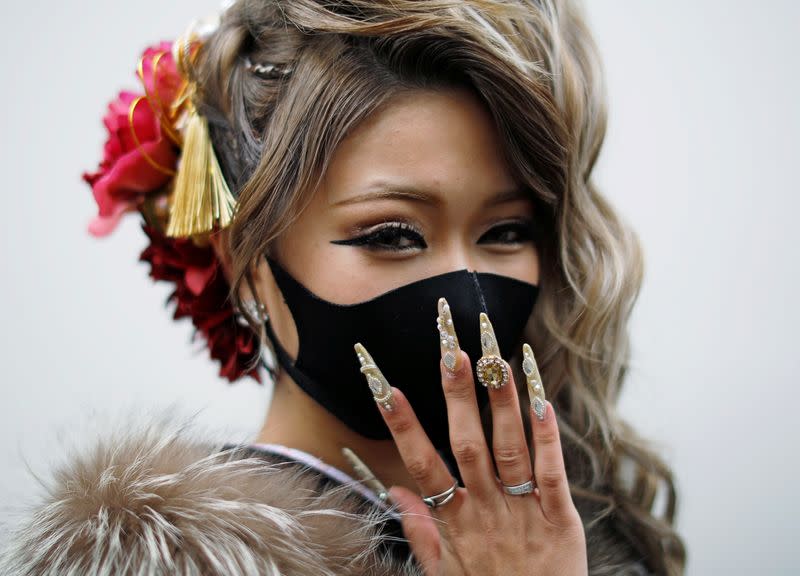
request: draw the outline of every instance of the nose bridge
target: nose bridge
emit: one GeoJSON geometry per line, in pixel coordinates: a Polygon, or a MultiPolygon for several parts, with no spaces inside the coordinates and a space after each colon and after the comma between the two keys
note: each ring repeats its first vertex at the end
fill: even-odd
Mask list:
{"type": "MultiPolygon", "coordinates": [[[[480,272],[480,255],[473,245],[467,240],[455,237],[443,246],[437,264],[442,272],[449,272],[460,271],[465,269],[469,272],[480,272]]],[[[476,302],[483,312],[488,312],[487,304],[484,299],[484,295],[476,274],[471,274],[469,283],[470,289],[462,291],[462,296],[468,299],[477,298],[476,302]]]]}
{"type": "Polygon", "coordinates": [[[448,241],[444,248],[440,253],[441,260],[440,265],[443,270],[452,271],[467,269],[469,271],[475,271],[478,264],[478,260],[474,252],[470,248],[468,243],[454,236],[450,241],[448,241]]]}

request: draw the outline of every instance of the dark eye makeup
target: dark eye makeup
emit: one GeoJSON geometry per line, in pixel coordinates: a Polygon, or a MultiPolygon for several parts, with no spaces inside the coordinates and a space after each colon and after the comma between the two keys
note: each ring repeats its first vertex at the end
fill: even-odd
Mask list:
{"type": "MultiPolygon", "coordinates": [[[[354,238],[330,241],[334,244],[358,246],[377,251],[391,251],[400,252],[428,248],[422,233],[416,226],[406,222],[386,222],[368,229],[364,233],[354,238]]],[[[533,222],[529,219],[502,222],[493,227],[480,237],[478,244],[496,244],[515,245],[534,240],[533,222]]]]}
{"type": "Polygon", "coordinates": [[[334,244],[360,246],[373,250],[405,251],[420,248],[428,248],[420,230],[406,222],[385,222],[374,227],[366,229],[366,233],[350,239],[330,241],[334,244]]]}
{"type": "Polygon", "coordinates": [[[502,223],[493,227],[482,236],[477,243],[489,244],[493,243],[502,244],[518,244],[534,240],[534,233],[533,222],[530,220],[517,220],[502,223]]]}

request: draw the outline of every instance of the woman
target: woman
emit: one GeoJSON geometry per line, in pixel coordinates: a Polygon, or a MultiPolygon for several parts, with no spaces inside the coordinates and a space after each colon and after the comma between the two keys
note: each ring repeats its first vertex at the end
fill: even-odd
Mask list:
{"type": "Polygon", "coordinates": [[[248,375],[261,380],[258,363],[265,362],[276,387],[264,427],[252,444],[218,446],[157,424],[141,433],[120,432],[58,472],[49,499],[20,533],[6,560],[8,571],[23,573],[372,574],[680,574],[685,550],[673,528],[675,497],[670,471],[617,416],[614,409],[628,362],[626,322],[642,279],[637,240],[591,183],[591,171],[603,139],[605,116],[598,56],[578,11],[569,1],[236,1],[224,12],[218,26],[146,51],[138,71],[145,94],[122,93],[105,118],[111,135],[99,171],[86,175],[101,209],[90,232],[107,235],[125,212],[142,213],[151,245],[143,254],[155,277],[175,282],[176,317],[190,316],[229,380],[248,375]],[[652,510],[659,482],[665,483],[669,502],[662,518],[652,510]]]}

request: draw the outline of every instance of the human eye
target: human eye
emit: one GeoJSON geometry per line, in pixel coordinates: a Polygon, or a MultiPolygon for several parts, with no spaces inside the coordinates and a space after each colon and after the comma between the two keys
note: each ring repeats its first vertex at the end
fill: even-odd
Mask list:
{"type": "Polygon", "coordinates": [[[331,241],[335,244],[361,246],[369,250],[400,252],[428,248],[420,230],[407,222],[385,222],[377,226],[367,229],[359,236],[348,239],[331,241]]]}
{"type": "Polygon", "coordinates": [[[485,233],[478,241],[478,243],[501,244],[518,244],[534,241],[534,229],[532,220],[516,220],[498,224],[485,233]]]}

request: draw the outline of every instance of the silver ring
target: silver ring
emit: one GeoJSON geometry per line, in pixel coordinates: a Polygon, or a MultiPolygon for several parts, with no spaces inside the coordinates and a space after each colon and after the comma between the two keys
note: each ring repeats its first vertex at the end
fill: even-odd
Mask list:
{"type": "Polygon", "coordinates": [[[455,480],[453,485],[442,493],[432,496],[422,497],[423,502],[432,509],[442,506],[449,502],[453,498],[458,487],[458,482],[455,480]]]}
{"type": "Polygon", "coordinates": [[[532,479],[528,481],[521,484],[515,485],[510,485],[502,484],[504,492],[510,495],[523,495],[528,494],[533,492],[535,488],[535,485],[532,479]]]}

